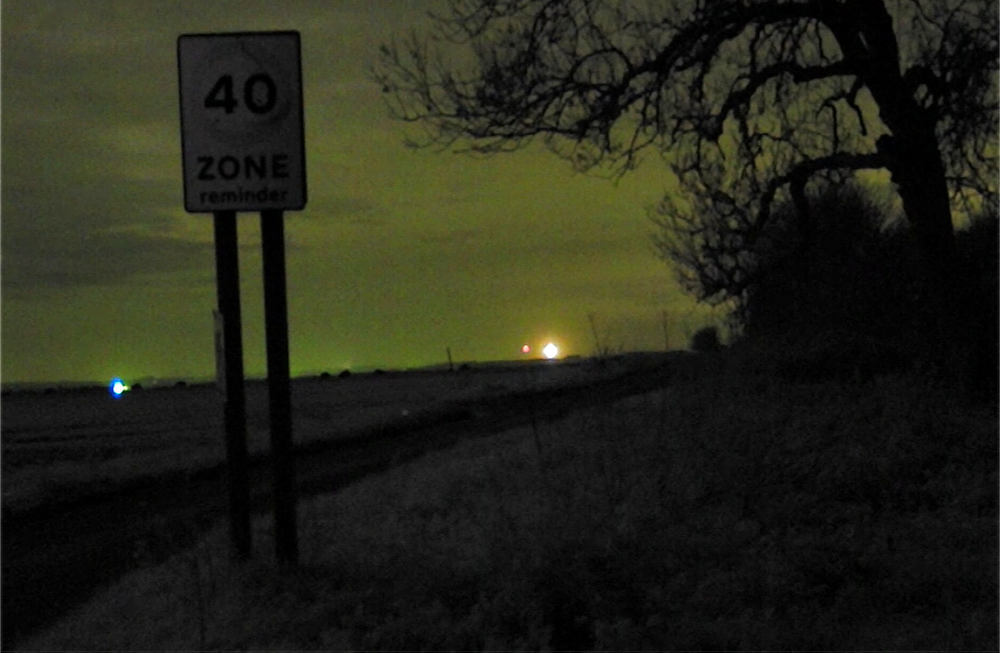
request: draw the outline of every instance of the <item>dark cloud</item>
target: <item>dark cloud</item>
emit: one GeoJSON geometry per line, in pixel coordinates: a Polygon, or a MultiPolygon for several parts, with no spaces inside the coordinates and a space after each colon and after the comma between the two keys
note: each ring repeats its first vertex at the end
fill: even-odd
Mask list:
{"type": "Polygon", "coordinates": [[[123,232],[96,231],[88,233],[66,234],[61,238],[48,239],[37,235],[31,240],[31,247],[17,248],[17,240],[9,245],[5,241],[2,269],[4,288],[20,295],[52,289],[64,289],[75,286],[116,285],[132,282],[138,278],[155,278],[174,273],[195,270],[214,271],[213,245],[160,235],[123,232]]]}

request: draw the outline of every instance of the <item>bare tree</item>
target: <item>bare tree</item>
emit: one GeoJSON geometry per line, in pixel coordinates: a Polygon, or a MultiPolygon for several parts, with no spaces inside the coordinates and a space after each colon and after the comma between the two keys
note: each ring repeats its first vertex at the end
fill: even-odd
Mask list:
{"type": "Polygon", "coordinates": [[[425,139],[417,143],[489,153],[514,149],[538,138],[582,170],[599,166],[621,175],[637,164],[645,151],[660,152],[672,167],[685,193],[667,196],[654,214],[664,229],[659,245],[664,256],[678,263],[682,282],[702,300],[735,296],[753,275],[746,251],[766,226],[776,199],[790,199],[800,206],[805,240],[810,232],[804,187],[819,180],[838,181],[860,169],[888,169],[920,248],[927,278],[944,284],[955,261],[952,209],[996,202],[998,25],[995,0],[450,0],[450,13],[435,17],[432,30],[383,46],[374,72],[396,117],[425,126],[425,139]]]}

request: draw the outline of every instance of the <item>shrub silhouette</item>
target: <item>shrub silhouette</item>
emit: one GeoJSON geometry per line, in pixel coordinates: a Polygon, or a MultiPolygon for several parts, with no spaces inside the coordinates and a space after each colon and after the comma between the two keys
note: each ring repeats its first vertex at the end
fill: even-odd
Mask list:
{"type": "Polygon", "coordinates": [[[961,316],[970,334],[964,353],[964,381],[967,389],[975,399],[997,402],[1000,371],[998,345],[1000,338],[1000,285],[998,281],[998,254],[1000,250],[1000,233],[996,206],[989,206],[985,211],[973,217],[968,227],[956,233],[956,246],[965,279],[964,286],[966,293],[961,305],[965,308],[961,316]]]}
{"type": "Polygon", "coordinates": [[[718,334],[718,329],[714,326],[709,326],[699,330],[693,335],[691,345],[692,350],[698,352],[714,352],[720,350],[721,346],[718,334]]]}
{"type": "Polygon", "coordinates": [[[757,279],[747,292],[742,309],[742,319],[747,335],[807,334],[826,329],[835,329],[877,337],[896,335],[913,324],[919,299],[916,251],[910,235],[871,194],[856,185],[828,189],[809,198],[809,230],[803,228],[802,219],[791,203],[779,207],[775,220],[755,252],[758,263],[757,279]]]}
{"type": "Polygon", "coordinates": [[[866,378],[904,368],[916,359],[959,374],[969,390],[981,395],[996,394],[998,329],[997,218],[995,208],[973,218],[968,227],[956,233],[956,246],[960,258],[961,296],[954,300],[955,315],[939,317],[930,313],[923,293],[918,252],[908,229],[870,192],[854,184],[811,194],[809,199],[808,230],[791,202],[779,208],[754,252],[758,274],[744,296],[737,318],[747,339],[783,343],[783,358],[789,361],[783,374],[795,378],[866,378]],[[934,330],[934,324],[954,325],[947,331],[934,330]]]}

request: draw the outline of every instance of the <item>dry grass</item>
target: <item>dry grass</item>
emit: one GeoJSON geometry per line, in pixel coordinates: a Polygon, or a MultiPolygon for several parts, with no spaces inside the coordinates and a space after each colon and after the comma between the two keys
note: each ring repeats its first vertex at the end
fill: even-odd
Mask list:
{"type": "Polygon", "coordinates": [[[752,374],[702,370],[668,388],[609,406],[595,401],[565,419],[539,426],[540,452],[530,427],[463,443],[300,505],[302,565],[294,571],[276,571],[267,550],[269,519],[257,519],[257,561],[243,566],[228,561],[221,528],[186,553],[123,579],[29,644],[33,648],[114,649],[547,649],[856,649],[989,650],[997,647],[997,424],[995,411],[972,406],[931,380],[906,375],[882,376],[866,384],[794,383],[752,374]]]}

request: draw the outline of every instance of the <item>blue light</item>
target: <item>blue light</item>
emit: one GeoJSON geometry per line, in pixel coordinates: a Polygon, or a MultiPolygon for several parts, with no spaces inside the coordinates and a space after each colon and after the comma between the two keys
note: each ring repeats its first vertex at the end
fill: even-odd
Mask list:
{"type": "Polygon", "coordinates": [[[119,399],[129,390],[129,386],[124,383],[122,379],[116,377],[111,380],[109,387],[109,391],[113,398],[119,399]]]}

